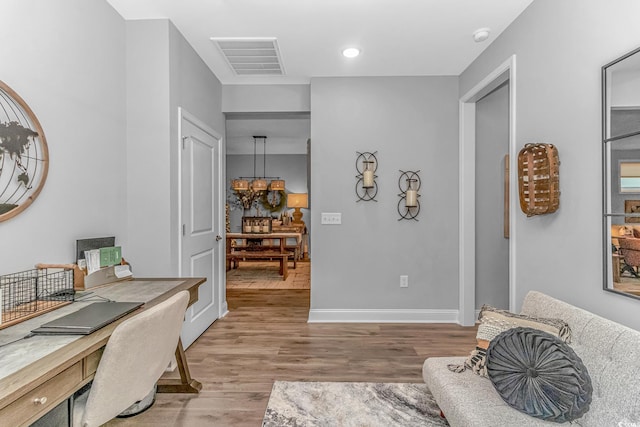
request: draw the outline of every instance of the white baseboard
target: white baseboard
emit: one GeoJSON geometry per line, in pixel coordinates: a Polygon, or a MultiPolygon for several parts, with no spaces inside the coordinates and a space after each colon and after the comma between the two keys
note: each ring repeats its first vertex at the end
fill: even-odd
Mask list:
{"type": "Polygon", "coordinates": [[[228,309],[228,303],[226,300],[221,304],[220,311],[220,316],[219,318],[225,317],[229,312],[228,309]]]}
{"type": "Polygon", "coordinates": [[[444,309],[310,309],[308,323],[459,323],[458,317],[459,311],[452,309],[448,310],[444,309]]]}

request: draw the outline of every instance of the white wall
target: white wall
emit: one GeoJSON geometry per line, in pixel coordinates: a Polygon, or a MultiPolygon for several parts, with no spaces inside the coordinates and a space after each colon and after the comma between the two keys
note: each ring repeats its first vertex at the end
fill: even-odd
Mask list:
{"type": "Polygon", "coordinates": [[[536,0],[510,27],[505,30],[461,76],[459,93],[464,94],[513,54],[517,56],[516,140],[519,148],[528,142],[548,142],[557,145],[561,162],[560,169],[561,202],[559,211],[551,215],[528,218],[520,212],[516,213],[517,240],[516,245],[516,300],[520,302],[529,290],[538,290],[640,330],[640,319],[637,315],[640,304],[637,300],[603,291],[602,262],[601,92],[600,75],[603,65],[640,45],[640,26],[636,25],[640,12],[640,2],[632,0],[599,1],[595,0],[536,0]]]}
{"type": "Polygon", "coordinates": [[[117,242],[126,245],[126,200],[125,67],[125,22],[106,2],[78,0],[5,0],[0,15],[0,51],[2,74],[0,78],[23,98],[41,122],[49,146],[50,160],[49,174],[43,190],[34,203],[18,216],[0,224],[0,275],[32,268],[38,262],[73,262],[75,257],[75,239],[109,235],[117,235],[117,242]]]}
{"type": "MultiPolygon", "coordinates": [[[[323,310],[345,309],[358,317],[358,310],[374,310],[373,316],[380,318],[379,309],[399,310],[390,316],[410,316],[407,310],[434,309],[458,310],[458,262],[457,258],[458,232],[458,102],[456,77],[391,77],[387,78],[313,78],[311,84],[311,178],[313,205],[311,222],[314,235],[311,248],[313,253],[311,299],[312,317],[323,310]],[[419,170],[422,181],[421,198],[422,209],[417,221],[398,221],[397,207],[399,170],[419,170]],[[356,202],[356,151],[378,151],[378,202],[356,202]],[[342,212],[342,226],[320,225],[320,212],[342,212]],[[400,289],[399,275],[409,275],[409,288],[400,289]]],[[[431,314],[414,311],[420,321],[431,314]]],[[[335,316],[345,316],[349,313],[339,312],[335,316]]]]}

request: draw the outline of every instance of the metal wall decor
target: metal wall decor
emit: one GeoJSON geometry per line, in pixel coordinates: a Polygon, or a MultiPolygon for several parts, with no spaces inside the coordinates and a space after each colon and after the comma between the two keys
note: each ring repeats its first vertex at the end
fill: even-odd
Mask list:
{"type": "Polygon", "coordinates": [[[0,222],[7,220],[15,216],[31,205],[43,188],[48,172],[49,157],[47,145],[43,130],[34,113],[20,96],[0,80],[0,222]]]}
{"type": "Polygon", "coordinates": [[[400,170],[401,174],[398,183],[401,193],[397,195],[400,197],[397,208],[400,216],[399,221],[405,219],[418,221],[417,217],[420,211],[419,192],[421,185],[421,181],[418,173],[421,171],[404,171],[400,170]]]}
{"type": "Polygon", "coordinates": [[[378,187],[376,181],[377,175],[375,175],[378,166],[378,162],[375,154],[378,152],[357,152],[358,156],[356,160],[356,169],[358,173],[356,176],[357,179],[355,191],[358,198],[357,202],[362,201],[376,201],[375,198],[378,192],[378,187]]]}

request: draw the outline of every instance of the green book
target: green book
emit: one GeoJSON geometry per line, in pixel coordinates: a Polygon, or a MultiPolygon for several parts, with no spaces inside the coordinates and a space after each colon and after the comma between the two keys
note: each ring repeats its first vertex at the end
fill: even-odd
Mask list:
{"type": "Polygon", "coordinates": [[[106,267],[115,265],[120,264],[122,259],[121,250],[121,246],[115,246],[113,247],[107,247],[99,249],[100,253],[100,267],[106,267]]]}

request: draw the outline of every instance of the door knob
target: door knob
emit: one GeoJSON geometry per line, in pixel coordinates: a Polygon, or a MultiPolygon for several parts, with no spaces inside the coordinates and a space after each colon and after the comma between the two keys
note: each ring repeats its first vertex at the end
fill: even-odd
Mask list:
{"type": "Polygon", "coordinates": [[[219,235],[216,236],[216,241],[218,241],[222,240],[222,237],[219,235]]]}

